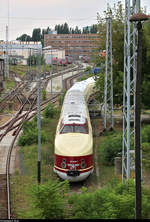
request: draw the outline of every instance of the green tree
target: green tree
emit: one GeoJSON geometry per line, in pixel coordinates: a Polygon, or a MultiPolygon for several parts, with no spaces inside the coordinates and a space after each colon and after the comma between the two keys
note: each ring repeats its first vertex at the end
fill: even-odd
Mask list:
{"type": "Polygon", "coordinates": [[[63,30],[64,34],[69,34],[69,27],[67,23],[64,23],[64,28],[63,26],[64,32],[63,30]]]}
{"type": "MultiPolygon", "coordinates": [[[[112,8],[111,9],[108,5],[108,10],[103,13],[105,13],[105,17],[114,15],[113,16],[112,23],[112,44],[113,64],[113,81],[114,99],[114,103],[117,104],[122,104],[122,99],[123,83],[123,79],[124,59],[124,22],[123,18],[124,16],[122,3],[120,1],[112,8]]],[[[99,58],[100,56],[100,52],[106,49],[106,20],[103,20],[98,14],[98,27],[97,25],[99,36],[99,47],[97,53],[97,61],[101,60],[101,66],[105,67],[104,62],[105,64],[105,59],[101,57],[101,59],[99,58]]]]}
{"type": "Polygon", "coordinates": [[[22,35],[15,40],[26,41],[31,41],[32,39],[29,35],[25,34],[22,35]]]}
{"type": "Polygon", "coordinates": [[[98,29],[97,31],[97,24],[93,24],[91,28],[90,33],[97,33],[98,29]]]}
{"type": "Polygon", "coordinates": [[[83,34],[89,34],[90,32],[88,26],[86,26],[83,30],[83,34]]]}
{"type": "MultiPolygon", "coordinates": [[[[110,8],[109,4],[106,12],[104,17],[113,16],[112,19],[112,44],[113,64],[113,80],[114,100],[114,104],[122,104],[123,98],[123,83],[124,61],[124,19],[123,21],[124,16],[124,12],[122,3],[119,1],[116,6],[114,3],[114,7],[110,8]]],[[[149,89],[150,83],[149,85],[150,76],[149,72],[150,60],[150,21],[143,23],[143,38],[142,43],[143,47],[142,58],[142,81],[141,85],[142,87],[141,91],[142,103],[145,108],[149,108],[150,106],[149,93],[149,89]]],[[[99,47],[97,51],[98,52],[95,52],[94,58],[96,65],[100,60],[101,66],[105,67],[105,57],[100,56],[100,52],[101,52],[106,49],[106,20],[103,20],[99,14],[98,17],[98,23],[99,43],[99,47]]],[[[132,52],[132,47],[131,50],[132,52]]],[[[132,76],[132,71],[131,74],[132,76]]]]}
{"type": "Polygon", "coordinates": [[[41,29],[39,28],[35,28],[37,29],[33,29],[32,36],[32,41],[41,41],[41,35],[42,37],[41,33],[41,29]]]}
{"type": "Polygon", "coordinates": [[[77,27],[79,26],[76,26],[74,32],[74,34],[81,34],[81,30],[77,27]]]}

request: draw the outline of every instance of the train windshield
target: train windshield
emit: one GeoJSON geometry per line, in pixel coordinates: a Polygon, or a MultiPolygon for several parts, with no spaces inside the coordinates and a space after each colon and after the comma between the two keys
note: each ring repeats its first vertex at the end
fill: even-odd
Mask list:
{"type": "Polygon", "coordinates": [[[64,125],[60,131],[60,133],[72,133],[73,131],[73,126],[71,125],[64,125]]]}
{"type": "Polygon", "coordinates": [[[85,126],[77,125],[75,125],[74,128],[74,132],[79,133],[85,133],[86,135],[87,131],[87,130],[85,126]]]}
{"type": "Polygon", "coordinates": [[[82,125],[64,125],[60,130],[60,132],[61,134],[66,133],[77,133],[88,134],[88,128],[86,124],[82,125]]]}

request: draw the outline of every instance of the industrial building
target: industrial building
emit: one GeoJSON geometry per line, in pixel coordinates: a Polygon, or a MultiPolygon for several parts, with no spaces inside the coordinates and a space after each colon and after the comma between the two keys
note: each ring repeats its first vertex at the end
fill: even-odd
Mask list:
{"type": "Polygon", "coordinates": [[[52,59],[54,58],[61,59],[65,59],[65,50],[63,49],[54,49],[50,46],[45,47],[43,48],[43,52],[45,60],[45,63],[48,64],[52,64],[52,59]]]}
{"type": "MultiPolygon", "coordinates": [[[[35,53],[38,49],[42,49],[42,45],[41,42],[28,42],[14,41],[10,41],[12,42],[8,42],[8,54],[10,61],[13,58],[17,59],[18,63],[24,65],[28,64],[27,63],[27,60],[29,56],[35,54],[35,53]]],[[[5,52],[6,52],[6,43],[5,41],[1,41],[0,44],[0,53],[5,52]]]]}
{"type": "Polygon", "coordinates": [[[56,49],[62,48],[65,49],[65,54],[66,56],[70,56],[74,55],[75,58],[79,58],[79,56],[89,56],[89,58],[92,54],[93,49],[99,48],[98,47],[98,34],[45,34],[44,37],[44,47],[51,46],[56,49]]]}

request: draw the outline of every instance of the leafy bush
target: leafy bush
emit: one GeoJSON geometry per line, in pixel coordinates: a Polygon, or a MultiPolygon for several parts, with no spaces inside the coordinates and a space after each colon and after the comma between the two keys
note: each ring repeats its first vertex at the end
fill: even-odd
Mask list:
{"type": "MultiPolygon", "coordinates": [[[[102,143],[99,146],[99,154],[100,160],[103,164],[112,165],[114,164],[114,159],[118,154],[118,153],[122,152],[122,132],[120,133],[114,133],[114,131],[112,135],[108,135],[106,134],[104,139],[102,143]]],[[[150,157],[150,126],[146,126],[144,127],[143,127],[141,132],[142,138],[142,143],[143,155],[145,166],[146,166],[150,167],[150,161],[148,160],[150,157]]],[[[134,138],[132,135],[130,139],[131,149],[134,149],[134,138]]]]}
{"type": "Polygon", "coordinates": [[[141,146],[142,148],[142,162],[144,167],[148,169],[150,169],[150,127],[149,125],[142,128],[142,130],[141,135],[142,133],[142,142],[141,146]]]}
{"type": "Polygon", "coordinates": [[[32,186],[31,189],[31,197],[30,202],[31,206],[31,210],[30,214],[31,218],[50,219],[62,219],[65,217],[66,197],[66,192],[67,194],[69,188],[68,183],[67,181],[61,182],[60,183],[57,179],[56,181],[49,181],[48,183],[44,184],[37,184],[32,186]]]}
{"type": "Polygon", "coordinates": [[[55,108],[54,104],[50,103],[49,104],[46,108],[43,113],[43,116],[46,118],[53,118],[57,112],[56,108],[55,108]]]}
{"type": "MultiPolygon", "coordinates": [[[[71,212],[73,216],[72,218],[75,219],[134,219],[135,217],[135,185],[133,181],[129,180],[127,184],[118,183],[118,181],[113,181],[112,183],[105,187],[99,189],[93,192],[87,192],[84,190],[79,196],[78,194],[74,194],[69,198],[69,202],[71,206],[71,212]]],[[[149,203],[150,194],[148,191],[143,189],[142,204],[142,214],[143,218],[148,218],[149,216],[150,202],[149,203]]]]}
{"type": "Polygon", "coordinates": [[[87,66],[84,71],[85,72],[89,72],[87,71],[92,72],[92,70],[91,66],[87,66]]]}
{"type": "Polygon", "coordinates": [[[104,140],[99,146],[99,152],[100,160],[101,160],[103,164],[109,164],[113,165],[114,161],[114,159],[117,155],[118,153],[122,151],[122,135],[120,132],[119,134],[115,134],[107,136],[104,140]]]}
{"type": "Polygon", "coordinates": [[[58,97],[59,105],[62,105],[63,103],[66,92],[65,90],[63,93],[63,94],[58,97]]]}
{"type": "Polygon", "coordinates": [[[150,143],[150,125],[148,126],[143,127],[141,134],[142,134],[142,143],[146,142],[150,143]]]}
{"type": "MultiPolygon", "coordinates": [[[[38,130],[36,122],[33,120],[34,121],[26,122],[24,123],[23,128],[23,134],[19,137],[18,144],[19,146],[23,146],[27,145],[36,144],[38,143],[38,130]]],[[[41,143],[45,143],[46,141],[46,137],[45,132],[41,130],[41,143]]]]}
{"type": "Polygon", "coordinates": [[[43,89],[42,92],[42,100],[46,100],[46,90],[43,89]]]}
{"type": "MultiPolygon", "coordinates": [[[[118,154],[122,152],[122,132],[112,132],[110,136],[110,132],[107,136],[107,131],[105,137],[103,141],[99,146],[99,152],[100,160],[103,164],[112,165],[114,164],[114,159],[118,154]]],[[[131,151],[134,147],[134,138],[135,137],[131,136],[130,141],[131,147],[131,151]]]]}

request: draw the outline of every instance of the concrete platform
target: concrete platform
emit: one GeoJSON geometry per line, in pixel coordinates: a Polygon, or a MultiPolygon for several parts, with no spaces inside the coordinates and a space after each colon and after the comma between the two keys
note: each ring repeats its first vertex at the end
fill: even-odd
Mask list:
{"type": "Polygon", "coordinates": [[[78,71],[73,71],[73,74],[72,71],[64,74],[63,75],[63,76],[56,77],[48,82],[46,90],[49,94],[51,91],[51,86],[52,88],[52,92],[61,92],[62,88],[62,78],[63,80],[69,77],[78,73],[78,71]]]}

